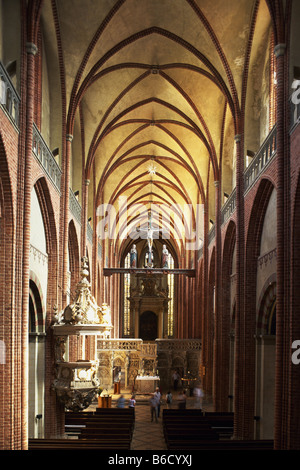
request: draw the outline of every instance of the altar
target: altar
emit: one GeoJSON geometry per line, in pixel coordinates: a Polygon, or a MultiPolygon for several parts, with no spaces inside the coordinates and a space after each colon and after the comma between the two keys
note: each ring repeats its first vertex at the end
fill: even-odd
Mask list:
{"type": "Polygon", "coordinates": [[[153,393],[157,387],[159,387],[160,382],[160,378],[157,376],[137,376],[136,379],[136,384],[137,392],[142,393],[153,393]]]}

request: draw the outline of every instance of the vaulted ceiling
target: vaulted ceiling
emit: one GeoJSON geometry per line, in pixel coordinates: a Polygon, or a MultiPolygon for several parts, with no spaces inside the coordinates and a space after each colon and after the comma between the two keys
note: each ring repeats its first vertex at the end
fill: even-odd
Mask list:
{"type": "Polygon", "coordinates": [[[236,120],[242,105],[244,80],[249,58],[255,61],[260,52],[263,37],[268,33],[270,26],[269,12],[264,0],[124,0],[61,0],[44,3],[42,22],[48,61],[49,78],[56,73],[60,63],[60,86],[51,93],[63,94],[62,119],[66,121],[66,132],[73,135],[71,165],[71,184],[74,190],[81,189],[82,180],[89,179],[89,215],[94,216],[93,209],[101,203],[114,204],[118,211],[119,196],[126,197],[128,206],[137,203],[162,205],[164,210],[175,204],[192,204],[194,209],[207,200],[210,218],[214,220],[215,202],[215,180],[221,181],[222,191],[230,194],[234,186],[234,138],[236,131],[236,120]]]}

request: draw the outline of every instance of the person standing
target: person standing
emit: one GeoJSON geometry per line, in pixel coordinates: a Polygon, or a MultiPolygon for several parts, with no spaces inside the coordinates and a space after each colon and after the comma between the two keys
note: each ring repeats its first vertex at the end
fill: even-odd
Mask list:
{"type": "Polygon", "coordinates": [[[185,390],[181,390],[178,396],[178,408],[181,409],[186,409],[186,399],[187,399],[185,390]]]}
{"type": "Polygon", "coordinates": [[[157,400],[157,418],[159,418],[160,412],[161,398],[161,394],[159,388],[160,387],[157,387],[155,392],[154,393],[155,396],[157,400]]]}
{"type": "Polygon", "coordinates": [[[174,391],[177,391],[178,384],[180,377],[177,371],[175,369],[175,371],[172,378],[173,378],[173,383],[174,391]]]}
{"type": "Polygon", "coordinates": [[[151,417],[151,421],[152,423],[154,418],[156,423],[158,422],[157,415],[157,398],[154,393],[152,393],[149,401],[150,407],[151,417]]]}
{"type": "Polygon", "coordinates": [[[166,395],[166,401],[168,410],[169,409],[172,407],[172,394],[169,390],[166,395]]]}
{"type": "Polygon", "coordinates": [[[125,401],[126,401],[123,395],[122,395],[118,398],[117,403],[117,407],[120,408],[124,408],[125,406],[125,401]]]}
{"type": "Polygon", "coordinates": [[[204,394],[202,388],[201,390],[200,383],[199,385],[198,383],[194,389],[193,393],[195,400],[194,404],[194,408],[198,408],[198,409],[202,410],[202,406],[203,398],[204,394]]]}

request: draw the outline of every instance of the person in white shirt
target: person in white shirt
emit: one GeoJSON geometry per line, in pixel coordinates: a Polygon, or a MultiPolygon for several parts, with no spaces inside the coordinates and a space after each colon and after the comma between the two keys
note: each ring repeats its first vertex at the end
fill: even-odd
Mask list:
{"type": "Polygon", "coordinates": [[[134,408],[136,403],[135,396],[136,395],[132,395],[130,399],[129,400],[129,405],[128,403],[129,408],[134,408]]]}
{"type": "Polygon", "coordinates": [[[155,422],[159,422],[157,420],[157,405],[158,403],[157,398],[154,393],[152,393],[149,401],[151,413],[151,420],[153,423],[153,418],[155,418],[155,422]]]}
{"type": "Polygon", "coordinates": [[[195,388],[194,389],[193,394],[195,398],[194,407],[194,408],[198,408],[198,409],[202,410],[203,398],[204,394],[202,388],[201,390],[200,384],[197,384],[195,388]]]}
{"type": "Polygon", "coordinates": [[[155,398],[156,396],[157,402],[157,416],[159,419],[160,412],[161,396],[161,394],[159,388],[157,387],[155,392],[154,393],[155,398]]]}
{"type": "Polygon", "coordinates": [[[175,371],[172,377],[173,379],[173,383],[174,391],[177,391],[179,381],[180,377],[177,371],[175,371]]]}

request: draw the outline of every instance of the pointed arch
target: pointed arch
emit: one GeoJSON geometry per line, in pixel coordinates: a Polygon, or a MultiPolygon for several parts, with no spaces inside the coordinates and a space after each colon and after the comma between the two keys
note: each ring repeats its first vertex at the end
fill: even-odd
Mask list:
{"type": "Polygon", "coordinates": [[[80,255],[78,238],[76,229],[75,224],[72,219],[69,224],[68,246],[69,254],[69,264],[70,282],[69,286],[71,295],[74,294],[76,286],[79,280],[80,259],[80,255]]]}

